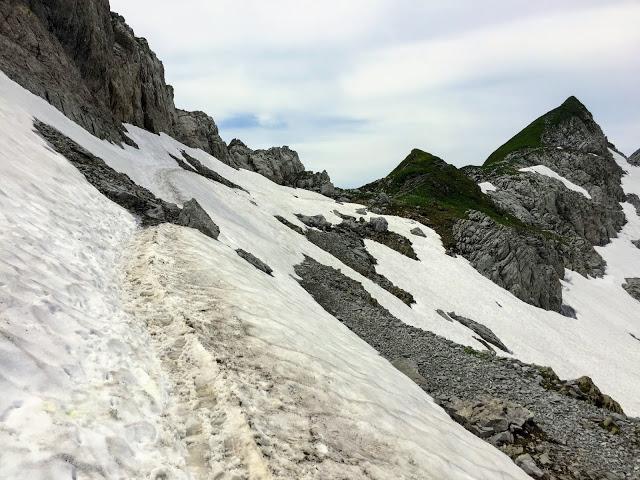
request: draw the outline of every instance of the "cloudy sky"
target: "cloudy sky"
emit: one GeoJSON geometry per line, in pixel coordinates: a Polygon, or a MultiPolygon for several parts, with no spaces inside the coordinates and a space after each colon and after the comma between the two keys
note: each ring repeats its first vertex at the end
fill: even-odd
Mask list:
{"type": "Polygon", "coordinates": [[[214,117],[226,141],[238,136],[253,148],[287,144],[298,151],[306,166],[315,170],[327,169],[338,186],[355,186],[384,175],[417,146],[459,166],[480,163],[498,146],[540,114],[560,104],[568,95],[575,95],[587,105],[610,138],[627,155],[640,146],[640,0],[450,0],[268,0],[111,0],[112,9],[124,15],[139,36],[146,37],[165,65],[168,81],[175,86],[178,107],[203,110],[214,117]]]}

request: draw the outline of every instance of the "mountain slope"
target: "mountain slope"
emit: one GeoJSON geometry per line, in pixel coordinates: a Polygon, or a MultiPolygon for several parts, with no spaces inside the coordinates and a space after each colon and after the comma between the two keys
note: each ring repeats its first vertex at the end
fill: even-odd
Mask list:
{"type": "MultiPolygon", "coordinates": [[[[128,342],[151,345],[149,367],[130,359],[130,354],[116,355],[144,378],[155,375],[153,384],[126,383],[134,402],[145,402],[144,388],[157,390],[156,407],[141,418],[144,407],[117,403],[114,422],[104,422],[113,395],[96,381],[93,388],[104,401],[72,415],[58,414],[80,405],[73,393],[88,389],[81,370],[71,376],[64,395],[54,394],[52,379],[27,394],[16,391],[17,377],[4,380],[3,390],[16,392],[8,399],[24,406],[8,410],[11,428],[21,432],[18,446],[41,442],[38,455],[12,450],[0,462],[18,471],[50,472],[92,467],[131,475],[150,464],[180,476],[180,472],[224,471],[238,474],[269,475],[276,478],[313,478],[318,470],[327,478],[343,475],[346,461],[352,479],[374,470],[382,478],[424,478],[428,471],[438,478],[523,478],[507,459],[454,424],[423,391],[444,392],[445,385],[423,384],[410,368],[413,355],[408,348],[409,367],[396,364],[422,386],[422,391],[301,290],[295,274],[305,255],[361,284],[369,295],[403,324],[472,347],[468,351],[454,344],[438,343],[457,365],[464,358],[478,362],[486,372],[479,378],[472,367],[459,372],[470,384],[464,391],[475,396],[514,369],[477,353],[487,348],[477,333],[462,324],[444,319],[438,310],[465,316],[489,328],[521,360],[552,366],[561,376],[572,378],[589,373],[601,388],[615,397],[629,414],[637,411],[637,341],[628,332],[635,334],[634,300],[619,287],[575,281],[568,291],[579,309],[579,322],[528,306],[477,273],[466,261],[446,256],[438,235],[423,224],[424,239],[409,233],[421,224],[398,217],[385,217],[391,230],[412,240],[418,261],[375,242],[364,240],[378,264],[376,270],[414,295],[417,304],[411,308],[277,220],[275,214],[304,229],[294,214],[322,214],[333,223],[343,221],[340,215],[358,215],[359,204],[341,204],[311,192],[283,188],[252,172],[234,170],[204,153],[131,126],[127,130],[139,148],[121,148],[95,138],[5,78],[0,82],[4,116],[16,126],[9,135],[2,134],[5,178],[14,178],[11,196],[30,198],[34,213],[4,210],[3,233],[29,238],[31,246],[20,254],[25,266],[42,258],[65,258],[57,247],[37,238],[28,230],[39,214],[43,227],[56,209],[61,210],[61,238],[71,236],[84,243],[66,245],[74,255],[92,250],[92,224],[75,223],[75,189],[63,188],[70,201],[65,208],[30,193],[32,185],[19,174],[26,154],[36,162],[30,171],[39,171],[38,162],[53,162],[65,168],[47,177],[48,191],[59,192],[67,177],[79,179],[61,157],[52,154],[31,129],[32,116],[53,126],[160,198],[181,205],[193,196],[220,228],[219,243],[190,230],[165,225],[140,232],[127,244],[130,221],[113,220],[118,225],[109,256],[126,246],[122,272],[114,271],[114,260],[95,264],[98,270],[124,279],[118,282],[129,314],[122,317],[128,329],[146,325],[150,333],[119,333],[128,342]],[[225,185],[179,167],[174,158],[184,151],[244,190],[225,185]],[[53,437],[76,429],[81,438],[112,439],[94,448],[112,452],[106,457],[87,456],[81,444],[55,444],[53,437]],[[159,445],[144,434],[148,427],[176,439],[161,461],[155,461],[159,445]],[[274,269],[271,278],[236,254],[236,248],[250,252],[274,269]],[[45,418],[56,418],[57,428],[28,429],[45,404],[45,418]],[[219,409],[193,410],[193,401],[203,405],[216,395],[219,409]],[[67,454],[88,459],[85,463],[59,463],[67,454]],[[601,323],[603,311],[616,312],[616,322],[601,323]],[[133,420],[146,422],[139,436],[132,436],[133,420]],[[211,432],[206,425],[214,417],[221,427],[211,432]],[[495,374],[495,382],[477,381],[495,374]],[[225,448],[233,437],[237,449],[225,448]],[[213,385],[213,391],[202,390],[202,384],[213,385]],[[186,425],[187,430],[174,431],[175,425],[186,425]],[[594,289],[607,294],[591,297],[594,289]]],[[[557,402],[574,402],[573,411],[596,417],[601,410],[537,386],[535,378],[531,386],[542,403],[534,418],[544,429],[548,394],[557,402]]],[[[17,289],[4,300],[16,308],[8,312],[13,338],[20,339],[29,300],[17,289]]],[[[106,343],[83,367],[102,375],[115,349],[132,349],[99,334],[97,339],[106,343]]],[[[612,444],[610,449],[598,444],[598,451],[587,449],[595,463],[611,466],[629,444],[612,444]]],[[[38,273],[47,289],[58,289],[55,278],[74,278],[76,266],[69,264],[52,277],[38,273]]],[[[576,422],[560,425],[572,432],[569,448],[588,445],[576,422]]],[[[437,374],[429,374],[417,363],[425,378],[448,378],[450,368],[440,360],[437,374]]],[[[55,301],[47,312],[75,312],[77,307],[55,301]]],[[[115,314],[92,310],[92,321],[98,325],[115,314]]],[[[635,425],[617,418],[624,440],[635,425]]],[[[85,279],[88,284],[114,285],[114,280],[85,279]]],[[[92,303],[105,294],[91,290],[85,298],[92,303]]],[[[54,335],[49,352],[66,344],[54,335]]],[[[89,348],[81,334],[75,352],[89,348]]],[[[2,257],[10,273],[15,259],[2,257]]],[[[513,381],[523,382],[529,377],[517,372],[513,381]]],[[[98,219],[111,213],[87,213],[98,219]]],[[[637,231],[640,219],[628,225],[637,231]]]]}
{"type": "MultiPolygon", "coordinates": [[[[303,251],[333,266],[341,264],[274,219],[273,213],[333,206],[334,202],[309,192],[300,196],[251,172],[237,172],[200,151],[189,151],[212,168],[241,183],[251,194],[235,190],[180,168],[169,155],[186,148],[173,140],[129,127],[139,149],[117,147],[91,136],[40,100],[0,76],[3,172],[2,245],[22,245],[18,250],[2,250],[4,319],[2,351],[14,358],[2,377],[3,449],[0,459],[3,473],[17,478],[28,471],[31,478],[66,478],[73,476],[207,478],[211,475],[247,475],[253,478],[367,478],[372,471],[380,478],[526,478],[506,457],[455,424],[414,384],[320,308],[290,276],[303,251]],[[32,129],[33,116],[54,126],[164,198],[183,201],[185,192],[197,196],[222,230],[220,243],[189,229],[166,226],[134,232],[135,218],[94,191],[64,158],[52,152],[32,129]],[[236,247],[243,247],[269,262],[276,272],[272,279],[235,254],[236,247]],[[27,201],[28,209],[7,201],[19,198],[27,201]]],[[[378,295],[393,297],[351,271],[378,295]]]]}
{"type": "MultiPolygon", "coordinates": [[[[576,97],[571,96],[558,107],[539,117],[491,154],[485,162],[484,166],[491,166],[509,159],[512,155],[524,150],[538,149],[547,146],[558,146],[553,140],[552,132],[566,122],[571,122],[577,119],[584,125],[585,131],[591,134],[601,133],[600,128],[593,121],[592,115],[576,97]]],[[[567,148],[576,147],[592,153],[603,153],[602,144],[574,141],[560,145],[567,148]]]]}
{"type": "Polygon", "coordinates": [[[39,98],[0,73],[0,387],[0,472],[10,478],[347,478],[408,479],[635,478],[640,470],[640,402],[638,307],[640,274],[640,171],[612,148],[586,108],[573,97],[512,143],[504,161],[460,170],[425,152],[415,149],[390,175],[358,192],[339,192],[340,202],[300,187],[332,193],[328,175],[307,172],[289,147],[254,151],[239,141],[216,143],[215,123],[204,113],[175,111],[157,59],[103,0],[82,2],[9,0],[1,5],[0,66],[39,98]],[[176,130],[156,134],[164,120],[176,130]],[[113,101],[119,94],[134,95],[132,102],[113,101]],[[343,195],[368,203],[370,208],[343,200],[343,195]]]}

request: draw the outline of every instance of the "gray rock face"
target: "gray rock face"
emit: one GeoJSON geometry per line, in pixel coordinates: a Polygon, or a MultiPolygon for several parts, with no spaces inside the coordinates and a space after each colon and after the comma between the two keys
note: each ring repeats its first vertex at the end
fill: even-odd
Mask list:
{"type": "Polygon", "coordinates": [[[0,69],[12,79],[35,94],[45,99],[54,106],[95,135],[116,142],[123,141],[122,128],[104,100],[99,97],[98,92],[102,87],[102,82],[96,79],[106,74],[107,66],[101,62],[102,58],[109,55],[109,45],[114,43],[114,35],[107,1],[74,2],[70,0],[53,0],[49,2],[39,2],[24,0],[9,0],[0,3],[0,15],[3,19],[0,23],[0,69]],[[82,45],[83,49],[70,53],[74,45],[82,45]]]}
{"type": "Polygon", "coordinates": [[[209,153],[224,163],[229,163],[229,155],[227,146],[219,135],[218,128],[213,119],[205,113],[200,111],[190,112],[178,109],[176,111],[177,118],[176,139],[183,143],[194,148],[199,148],[209,153]]]}
{"type": "Polygon", "coordinates": [[[519,175],[503,176],[494,180],[498,190],[492,194],[492,198],[499,207],[517,217],[525,224],[534,226],[540,229],[554,232],[563,237],[563,242],[559,245],[561,257],[565,267],[584,275],[599,276],[604,274],[606,263],[594,249],[592,245],[605,245],[617,232],[625,222],[625,216],[619,208],[611,209],[601,204],[592,202],[579,193],[569,190],[560,181],[540,175],[524,173],[519,175]]]}
{"type": "Polygon", "coordinates": [[[267,274],[268,275],[272,276],[273,270],[265,263],[254,255],[242,249],[237,249],[236,252],[239,256],[259,270],[267,274]]]}
{"type": "Polygon", "coordinates": [[[205,235],[217,240],[220,232],[218,226],[214,223],[206,212],[195,199],[192,199],[185,203],[175,223],[179,225],[196,229],[205,235]]]}
{"type": "Polygon", "coordinates": [[[171,223],[196,229],[213,239],[217,239],[220,232],[219,228],[211,219],[203,208],[193,199],[185,203],[182,209],[175,205],[158,198],[149,191],[133,182],[127,175],[116,171],[110,167],[101,159],[92,154],[54,128],[36,120],[34,126],[41,136],[50,143],[53,149],[62,155],[84,175],[88,182],[109,199],[126,209],[139,218],[143,226],[151,226],[163,223],[171,223]]]}
{"type": "Polygon", "coordinates": [[[306,171],[297,153],[286,146],[280,147],[275,147],[265,150],[253,150],[237,139],[230,141],[228,149],[229,153],[228,163],[235,168],[240,168],[256,172],[281,185],[316,191],[325,195],[333,195],[334,187],[326,171],[315,173],[306,171]]]}
{"type": "Polygon", "coordinates": [[[388,231],[388,223],[386,219],[382,217],[374,217],[369,220],[369,223],[371,227],[375,232],[379,233],[383,233],[388,231]]]}
{"type": "Polygon", "coordinates": [[[563,113],[546,115],[536,121],[544,124],[540,147],[519,149],[506,155],[499,168],[469,168],[464,171],[476,181],[491,181],[498,189],[491,193],[491,200],[503,211],[511,214],[534,230],[554,233],[542,235],[523,233],[512,235],[490,231],[486,223],[481,227],[484,247],[471,244],[481,239],[471,235],[472,241],[466,240],[461,228],[470,223],[458,222],[457,238],[463,242],[459,249],[464,256],[473,255],[472,264],[484,274],[522,299],[535,305],[569,313],[569,309],[560,310],[560,286],[556,279],[564,276],[562,266],[586,276],[603,276],[607,264],[593,247],[606,245],[620,230],[627,221],[619,204],[625,197],[621,185],[622,170],[609,151],[610,144],[588,110],[574,97],[563,104],[563,113]],[[566,188],[560,181],[541,175],[518,171],[521,167],[544,165],[588,191],[591,199],[566,188]],[[490,241],[510,236],[512,247],[502,247],[490,241]],[[546,288],[537,279],[542,275],[551,287],[546,288]],[[526,257],[533,263],[531,268],[520,262],[526,257]],[[522,276],[515,273],[517,268],[525,269],[522,276]]]}
{"type": "Polygon", "coordinates": [[[35,94],[44,98],[70,118],[98,137],[117,142],[128,141],[123,134],[122,123],[129,123],[156,133],[163,132],[185,141],[189,146],[203,148],[211,153],[221,153],[210,145],[221,143],[216,131],[199,113],[192,114],[192,118],[205,121],[203,125],[194,126],[183,114],[179,116],[174,104],[173,89],[166,84],[163,65],[143,38],[138,38],[120,15],[110,12],[108,0],[86,0],[82,2],[71,0],[52,0],[45,2],[30,0],[9,0],[0,4],[0,13],[7,20],[0,23],[0,68],[11,78],[35,94]],[[205,142],[201,137],[211,132],[212,137],[205,142]]]}
{"type": "Polygon", "coordinates": [[[640,278],[626,278],[626,283],[621,286],[634,298],[640,302],[640,278]]]}
{"type": "Polygon", "coordinates": [[[482,274],[526,302],[546,309],[559,311],[562,304],[560,279],[564,276],[564,266],[559,254],[542,236],[520,233],[514,230],[498,224],[487,216],[479,212],[470,211],[468,219],[458,221],[453,228],[453,234],[456,241],[458,251],[482,274]]]}
{"type": "Polygon", "coordinates": [[[632,155],[627,158],[629,164],[636,166],[640,166],[640,149],[637,149],[632,155]]]}
{"type": "Polygon", "coordinates": [[[236,143],[231,155],[212,118],[203,112],[189,112],[175,108],[173,88],[166,84],[163,65],[143,38],[138,38],[120,15],[110,12],[109,0],[49,0],[45,2],[34,0],[7,0],[0,3],[0,69],[16,82],[47,101],[96,136],[118,143],[134,144],[124,133],[123,123],[129,123],[155,133],[164,132],[190,147],[202,149],[227,164],[256,171],[280,184],[312,190],[333,196],[334,188],[326,172],[317,173],[307,172],[295,152],[286,147],[253,151],[236,143]]]}
{"type": "Polygon", "coordinates": [[[494,346],[507,353],[512,353],[496,335],[492,330],[485,326],[468,318],[458,315],[454,312],[448,312],[450,317],[479,335],[484,341],[494,346]]]}
{"type": "Polygon", "coordinates": [[[416,236],[422,237],[426,237],[426,235],[422,229],[418,227],[411,229],[410,233],[416,236]]]}

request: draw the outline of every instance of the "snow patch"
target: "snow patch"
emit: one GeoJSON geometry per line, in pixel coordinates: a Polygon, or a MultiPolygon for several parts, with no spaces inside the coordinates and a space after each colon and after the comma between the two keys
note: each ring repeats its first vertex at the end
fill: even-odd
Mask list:
{"type": "Polygon", "coordinates": [[[558,174],[554,171],[548,167],[543,165],[537,165],[535,166],[522,168],[518,171],[525,172],[531,172],[543,175],[560,181],[569,189],[577,192],[589,199],[592,198],[586,189],[582,187],[575,184],[564,177],[558,174]]]}
{"type": "Polygon", "coordinates": [[[486,193],[490,192],[497,191],[497,187],[492,184],[493,183],[487,182],[483,182],[478,184],[482,192],[486,194],[486,193]]]}

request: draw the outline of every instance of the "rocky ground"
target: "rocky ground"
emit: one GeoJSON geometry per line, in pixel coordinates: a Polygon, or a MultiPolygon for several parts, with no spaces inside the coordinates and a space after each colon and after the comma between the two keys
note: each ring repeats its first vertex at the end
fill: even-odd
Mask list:
{"type": "Polygon", "coordinates": [[[626,417],[615,402],[602,393],[586,378],[571,382],[562,382],[548,369],[464,347],[422,330],[404,324],[377,303],[359,284],[334,269],[308,258],[295,268],[301,284],[324,308],[432,395],[454,419],[507,454],[533,478],[567,480],[640,479],[640,420],[626,417]]]}
{"type": "Polygon", "coordinates": [[[66,157],[85,177],[87,181],[108,198],[129,211],[138,218],[143,226],[151,226],[163,223],[169,223],[194,228],[212,238],[217,239],[220,233],[219,229],[206,212],[195,199],[188,200],[182,208],[158,198],[150,191],[136,184],[125,174],[117,172],[110,167],[101,159],[92,154],[54,128],[36,120],[34,126],[41,136],[48,141],[55,151],[66,157]]]}
{"type": "Polygon", "coordinates": [[[373,237],[386,239],[387,244],[394,245],[404,251],[410,251],[413,256],[410,258],[416,258],[410,243],[403,237],[388,230],[386,220],[382,218],[372,218],[368,223],[361,217],[359,223],[352,217],[335,226],[330,223],[321,215],[311,217],[299,215],[299,219],[310,228],[304,233],[309,241],[331,254],[356,271],[374,282],[397,297],[409,306],[416,302],[412,295],[394,284],[382,275],[376,272],[375,266],[377,261],[366,249],[363,239],[373,237]],[[404,242],[396,241],[398,237],[403,238],[404,242]]]}

